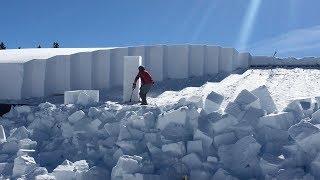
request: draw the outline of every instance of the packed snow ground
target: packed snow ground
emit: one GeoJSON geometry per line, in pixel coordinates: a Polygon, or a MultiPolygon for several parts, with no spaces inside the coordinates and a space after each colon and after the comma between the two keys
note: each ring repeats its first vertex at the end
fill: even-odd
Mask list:
{"type": "MultiPolygon", "coordinates": [[[[320,121],[319,98],[312,98],[318,96],[320,71],[313,69],[300,69],[249,70],[243,73],[233,74],[227,77],[209,77],[175,81],[167,81],[156,85],[149,99],[151,106],[127,105],[109,101],[104,103],[90,104],[85,96],[81,96],[76,104],[70,105],[44,103],[33,106],[17,106],[0,119],[0,173],[2,178],[23,179],[143,179],[181,179],[184,175],[194,179],[273,179],[319,179],[320,157],[320,121]],[[171,89],[177,91],[165,91],[171,89]],[[203,84],[207,80],[211,81],[203,84]]],[[[105,95],[105,100],[112,99],[117,100],[117,91],[105,95]]]]}

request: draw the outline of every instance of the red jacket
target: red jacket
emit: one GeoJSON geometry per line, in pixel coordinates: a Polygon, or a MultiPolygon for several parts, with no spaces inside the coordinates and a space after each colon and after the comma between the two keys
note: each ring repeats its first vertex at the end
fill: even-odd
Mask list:
{"type": "Polygon", "coordinates": [[[141,83],[142,85],[149,84],[153,84],[154,82],[150,74],[145,70],[143,71],[139,71],[139,72],[135,79],[134,83],[136,83],[139,78],[141,79],[141,83]]]}

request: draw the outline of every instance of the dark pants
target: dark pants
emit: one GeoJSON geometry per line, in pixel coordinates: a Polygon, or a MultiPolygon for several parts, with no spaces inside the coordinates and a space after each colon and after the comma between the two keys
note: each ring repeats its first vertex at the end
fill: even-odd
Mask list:
{"type": "Polygon", "coordinates": [[[147,104],[147,99],[146,101],[147,94],[150,90],[152,86],[152,84],[143,84],[145,85],[141,85],[139,94],[142,101],[141,105],[142,104],[147,104]]]}

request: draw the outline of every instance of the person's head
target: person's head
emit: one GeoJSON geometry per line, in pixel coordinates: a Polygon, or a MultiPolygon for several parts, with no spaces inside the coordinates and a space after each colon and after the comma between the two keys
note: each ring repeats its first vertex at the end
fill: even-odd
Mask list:
{"type": "Polygon", "coordinates": [[[144,66],[140,66],[138,67],[139,71],[144,71],[145,70],[144,66]]]}

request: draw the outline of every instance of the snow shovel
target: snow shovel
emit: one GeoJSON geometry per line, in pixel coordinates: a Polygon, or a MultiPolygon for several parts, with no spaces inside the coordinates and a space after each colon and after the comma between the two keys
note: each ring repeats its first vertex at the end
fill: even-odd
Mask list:
{"type": "Polygon", "coordinates": [[[132,101],[133,92],[135,88],[132,88],[132,90],[129,102],[133,102],[132,101]]]}

